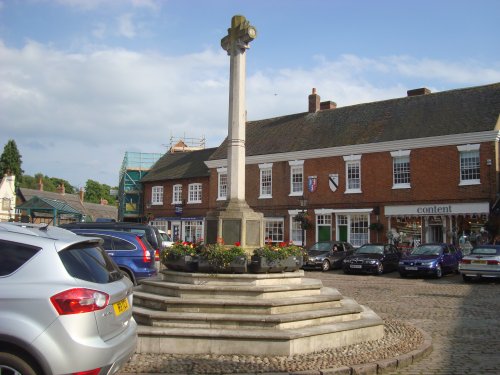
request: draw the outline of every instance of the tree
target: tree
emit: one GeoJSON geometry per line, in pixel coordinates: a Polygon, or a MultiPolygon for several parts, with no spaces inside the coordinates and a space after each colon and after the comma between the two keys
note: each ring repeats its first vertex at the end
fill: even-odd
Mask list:
{"type": "Polygon", "coordinates": [[[101,199],[107,200],[109,205],[116,205],[116,199],[110,195],[110,186],[105,184],[101,184],[98,182],[90,179],[86,181],[84,201],[94,203],[101,203],[101,199]]]}
{"type": "Polygon", "coordinates": [[[2,154],[0,157],[0,169],[1,177],[7,173],[13,174],[15,177],[16,185],[18,185],[22,179],[23,172],[24,172],[21,168],[22,160],[16,144],[14,140],[9,140],[5,146],[2,154]]]}

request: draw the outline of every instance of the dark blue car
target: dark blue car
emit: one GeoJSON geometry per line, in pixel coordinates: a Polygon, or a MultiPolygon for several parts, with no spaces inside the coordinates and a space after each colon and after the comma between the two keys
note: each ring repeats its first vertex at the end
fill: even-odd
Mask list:
{"type": "Polygon", "coordinates": [[[155,263],[155,250],[145,238],[145,234],[141,234],[121,231],[116,231],[101,229],[82,229],[70,228],[71,231],[79,235],[91,237],[98,237],[104,240],[102,245],[104,249],[110,256],[118,266],[123,273],[136,285],[143,279],[155,276],[157,275],[157,269],[155,263]]]}
{"type": "Polygon", "coordinates": [[[439,243],[426,243],[414,248],[409,255],[403,257],[399,262],[398,270],[401,277],[405,277],[409,275],[432,276],[440,279],[444,274],[453,272],[458,273],[458,266],[463,254],[453,244],[439,243]]]}

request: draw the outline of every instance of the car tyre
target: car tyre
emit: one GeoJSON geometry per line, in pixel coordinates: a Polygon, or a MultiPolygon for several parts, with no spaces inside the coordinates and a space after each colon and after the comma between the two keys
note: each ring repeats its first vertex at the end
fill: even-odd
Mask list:
{"type": "Polygon", "coordinates": [[[472,279],[473,278],[464,274],[462,274],[462,278],[464,282],[470,282],[472,279]]]}
{"type": "Polygon", "coordinates": [[[123,275],[123,276],[127,278],[135,285],[137,285],[133,277],[128,271],[123,270],[121,271],[123,275]]]}
{"type": "Polygon", "coordinates": [[[436,278],[438,279],[442,277],[443,275],[443,273],[442,268],[440,264],[438,264],[436,268],[435,275],[436,278]]]}
{"type": "Polygon", "coordinates": [[[384,267],[383,263],[379,263],[377,266],[377,268],[375,272],[375,275],[382,275],[384,272],[384,267]]]}
{"type": "Polygon", "coordinates": [[[0,373],[28,375],[37,375],[38,372],[35,369],[35,368],[22,358],[10,353],[1,352],[0,355],[0,373]]]}
{"type": "Polygon", "coordinates": [[[331,266],[329,260],[325,259],[322,264],[322,271],[325,272],[330,270],[331,266]]]}

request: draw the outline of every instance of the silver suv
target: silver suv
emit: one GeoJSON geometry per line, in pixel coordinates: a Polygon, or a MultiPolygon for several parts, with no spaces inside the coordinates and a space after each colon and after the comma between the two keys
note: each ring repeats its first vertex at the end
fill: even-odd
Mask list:
{"type": "Polygon", "coordinates": [[[100,245],[102,239],[82,237],[63,229],[45,225],[10,223],[0,223],[0,374],[28,375],[83,374],[93,375],[114,374],[128,361],[135,351],[137,340],[137,326],[132,316],[133,285],[120,271],[100,245]]]}

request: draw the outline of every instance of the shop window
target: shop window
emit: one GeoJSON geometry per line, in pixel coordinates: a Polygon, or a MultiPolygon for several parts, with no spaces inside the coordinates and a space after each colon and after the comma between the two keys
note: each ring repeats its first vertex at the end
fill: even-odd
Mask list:
{"type": "Polygon", "coordinates": [[[284,219],[280,218],[265,218],[265,241],[268,242],[278,243],[284,241],[284,219]]]}

